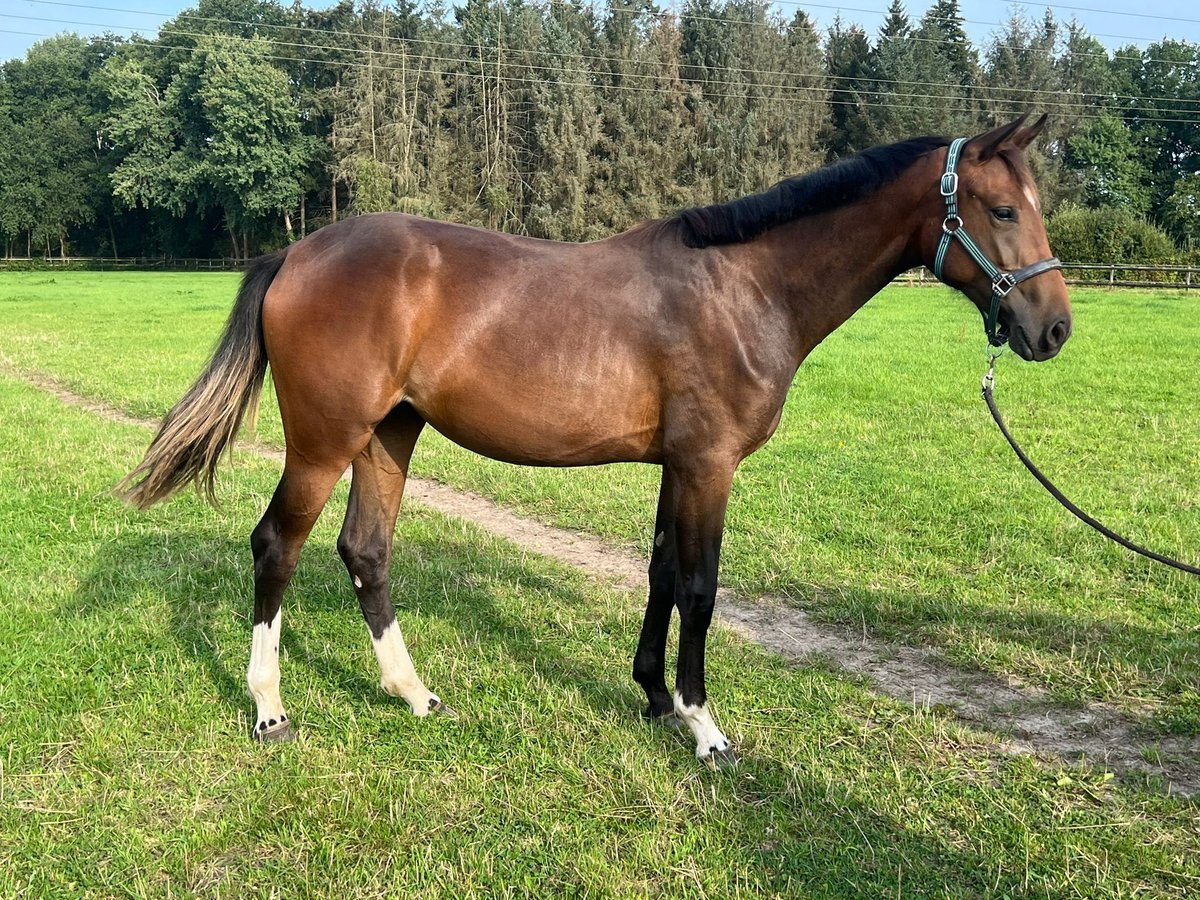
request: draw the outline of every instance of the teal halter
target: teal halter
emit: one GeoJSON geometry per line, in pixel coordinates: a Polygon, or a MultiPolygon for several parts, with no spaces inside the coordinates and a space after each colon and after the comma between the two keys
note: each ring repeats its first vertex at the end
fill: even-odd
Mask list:
{"type": "Polygon", "coordinates": [[[1059,258],[1051,257],[1011,272],[1005,272],[996,267],[968,234],[958,213],[957,195],[959,180],[956,168],[962,147],[967,143],[968,138],[957,138],[950,144],[945,171],[940,182],[940,192],[946,202],[946,215],[942,227],[942,234],[935,257],[933,271],[938,280],[944,281],[943,273],[944,261],[952,241],[956,239],[992,281],[992,299],[985,322],[985,330],[989,345],[998,349],[1006,343],[1007,336],[998,331],[998,318],[1001,302],[1017,284],[1051,270],[1062,268],[1059,258]]]}

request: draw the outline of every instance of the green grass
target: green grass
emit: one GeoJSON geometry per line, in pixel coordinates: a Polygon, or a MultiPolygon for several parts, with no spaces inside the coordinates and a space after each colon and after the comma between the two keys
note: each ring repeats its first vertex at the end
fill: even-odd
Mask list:
{"type": "MultiPolygon", "coordinates": [[[[1200,580],[1133,558],[1070,517],[1027,475],[1003,442],[978,398],[983,342],[977,316],[964,300],[940,288],[891,288],[816,350],[797,375],[779,433],[739,471],[730,508],[721,579],[746,594],[778,594],[824,618],[915,644],[936,646],[948,659],[1047,688],[1061,700],[1108,699],[1154,718],[1158,728],[1180,733],[1200,732],[1200,580]]],[[[1006,358],[999,367],[997,397],[1020,441],[1072,499],[1136,541],[1194,562],[1200,558],[1200,439],[1197,298],[1187,294],[1076,289],[1076,333],[1058,360],[1038,366],[1006,358]]],[[[38,273],[0,278],[0,351],[16,369],[49,373],[79,392],[141,415],[159,415],[177,399],[204,362],[236,291],[234,276],[38,273]]],[[[540,470],[493,464],[428,433],[419,446],[413,472],[481,492],[527,514],[637,548],[648,547],[658,473],[653,467],[619,466],[580,470],[540,470]]],[[[267,404],[260,433],[269,444],[281,442],[277,416],[267,404]]]]}
{"type": "Polygon", "coordinates": [[[626,595],[441,516],[409,509],[402,514],[394,570],[402,624],[425,680],[461,712],[461,720],[418,720],[377,689],[374,657],[333,544],[346,496],[342,485],[313,534],[284,607],[283,695],[302,738],[294,745],[258,747],[247,738],[253,708],[241,684],[249,647],[251,578],[246,536],[274,485],[275,468],[244,455],[223,481],[223,510],[209,509],[191,494],[142,514],[119,505],[106,491],[146,443],[146,430],[107,422],[9,378],[0,378],[0,559],[0,897],[205,896],[231,897],[542,896],[1189,896],[1200,879],[1197,808],[1134,786],[1117,787],[1100,772],[1050,766],[1002,753],[994,737],[872,694],[852,680],[815,669],[795,669],[720,630],[714,634],[710,684],[719,717],[746,757],[738,771],[713,775],[693,761],[691,739],[639,723],[641,697],[626,673],[639,622],[640,596],[626,595]]]}

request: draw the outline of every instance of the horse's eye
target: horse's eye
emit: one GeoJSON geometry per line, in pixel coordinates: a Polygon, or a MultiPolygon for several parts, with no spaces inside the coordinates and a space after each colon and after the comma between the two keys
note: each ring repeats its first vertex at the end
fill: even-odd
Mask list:
{"type": "Polygon", "coordinates": [[[1013,221],[1016,217],[1014,211],[1011,207],[998,207],[991,210],[992,215],[998,220],[1007,221],[1013,221]]]}

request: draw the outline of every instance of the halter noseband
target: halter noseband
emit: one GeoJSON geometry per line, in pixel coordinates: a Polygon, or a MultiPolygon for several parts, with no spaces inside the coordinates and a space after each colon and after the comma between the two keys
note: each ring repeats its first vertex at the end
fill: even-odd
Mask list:
{"type": "Polygon", "coordinates": [[[950,144],[945,171],[940,181],[940,192],[946,202],[946,215],[942,225],[942,234],[934,261],[934,274],[940,281],[944,281],[943,272],[944,261],[951,243],[955,237],[992,281],[992,297],[985,324],[985,329],[989,345],[998,349],[1006,343],[1008,337],[998,332],[998,316],[1002,299],[1018,284],[1050,270],[1061,269],[1062,265],[1057,256],[1044,259],[1012,272],[1005,272],[996,267],[968,234],[957,211],[958,176],[956,168],[962,147],[967,143],[968,138],[957,138],[950,144]]]}

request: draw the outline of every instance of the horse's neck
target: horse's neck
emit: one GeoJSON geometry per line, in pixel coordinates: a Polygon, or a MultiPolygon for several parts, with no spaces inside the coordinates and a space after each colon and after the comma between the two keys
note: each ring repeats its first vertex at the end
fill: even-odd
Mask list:
{"type": "Polygon", "coordinates": [[[886,187],[867,199],[838,210],[796,220],[774,229],[757,242],[756,252],[768,254],[775,281],[773,288],[792,316],[800,359],[844,322],[900,273],[921,263],[918,232],[927,217],[920,208],[926,191],[909,177],[886,187]]]}

